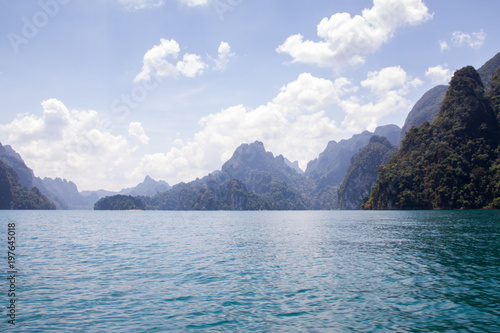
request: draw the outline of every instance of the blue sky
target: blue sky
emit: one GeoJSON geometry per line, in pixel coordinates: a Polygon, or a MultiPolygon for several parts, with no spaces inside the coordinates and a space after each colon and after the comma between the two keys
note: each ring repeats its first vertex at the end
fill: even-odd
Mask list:
{"type": "Polygon", "coordinates": [[[118,189],[136,185],[147,175],[173,183],[195,179],[220,168],[239,144],[259,140],[272,152],[298,161],[303,168],[325,148],[328,141],[347,138],[364,130],[391,123],[401,126],[411,108],[423,93],[435,85],[448,82],[454,70],[467,65],[480,66],[499,51],[499,1],[345,0],[286,1],[240,0],[35,0],[17,1],[0,0],[0,94],[0,142],[14,146],[37,176],[66,178],[75,182],[81,190],[118,189]]]}

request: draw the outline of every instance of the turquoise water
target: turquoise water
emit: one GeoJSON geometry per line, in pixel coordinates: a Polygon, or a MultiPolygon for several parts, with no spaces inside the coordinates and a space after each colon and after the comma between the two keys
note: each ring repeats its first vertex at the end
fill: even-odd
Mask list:
{"type": "Polygon", "coordinates": [[[20,212],[5,211],[1,213],[0,246],[7,252],[7,223],[16,222],[16,329],[7,322],[7,257],[1,263],[0,304],[3,310],[0,331],[31,332],[313,332],[412,332],[435,331],[500,332],[500,211],[424,212],[104,212],[82,211],[20,212]]]}

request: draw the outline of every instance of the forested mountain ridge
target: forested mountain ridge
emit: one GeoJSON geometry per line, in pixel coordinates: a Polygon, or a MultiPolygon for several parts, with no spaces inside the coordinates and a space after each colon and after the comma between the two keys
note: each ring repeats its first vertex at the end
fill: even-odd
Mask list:
{"type": "Polygon", "coordinates": [[[370,140],[370,142],[351,158],[350,164],[345,177],[339,189],[339,209],[344,210],[357,210],[362,209],[363,199],[369,196],[373,187],[377,180],[379,166],[387,164],[389,160],[397,151],[397,147],[393,145],[384,137],[374,135],[370,140]]]}
{"type": "Polygon", "coordinates": [[[369,209],[474,209],[494,206],[500,195],[500,171],[499,159],[500,125],[498,119],[498,95],[500,75],[498,71],[493,77],[490,91],[485,94],[483,83],[477,71],[473,67],[469,66],[455,72],[435,123],[424,122],[421,126],[412,128],[407,134],[400,149],[387,166],[381,167],[376,184],[365,207],[369,209]]]}
{"type": "Polygon", "coordinates": [[[31,188],[31,189],[21,184],[19,176],[15,170],[0,159],[0,209],[5,210],[5,209],[28,210],[52,210],[56,208],[54,204],[47,199],[36,187],[31,188]]]}
{"type": "Polygon", "coordinates": [[[310,161],[304,174],[309,182],[309,186],[308,190],[305,194],[310,203],[310,209],[338,209],[339,205],[338,200],[338,193],[339,187],[344,179],[350,163],[351,157],[357,153],[361,148],[367,145],[373,135],[384,136],[393,144],[397,144],[399,136],[400,128],[395,125],[379,126],[373,133],[367,131],[354,135],[349,139],[338,141],[330,141],[325,150],[321,153],[317,159],[310,161]]]}
{"type": "Polygon", "coordinates": [[[448,85],[438,85],[425,93],[417,102],[409,113],[401,130],[399,138],[399,144],[400,144],[412,126],[416,126],[417,127],[426,121],[431,123],[435,121],[445,97],[448,89],[448,85]]]}
{"type": "MultiPolygon", "coordinates": [[[[403,126],[400,134],[399,143],[401,143],[409,129],[413,126],[418,126],[426,121],[431,123],[435,121],[445,97],[449,85],[438,85],[425,93],[414,106],[408,115],[403,126]]],[[[490,83],[494,74],[500,67],[500,53],[498,53],[477,70],[486,91],[490,90],[490,83]]]]}

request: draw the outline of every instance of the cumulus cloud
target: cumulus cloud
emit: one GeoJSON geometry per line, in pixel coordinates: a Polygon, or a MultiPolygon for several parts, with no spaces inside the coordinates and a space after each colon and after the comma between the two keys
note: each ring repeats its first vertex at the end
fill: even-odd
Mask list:
{"type": "Polygon", "coordinates": [[[304,40],[304,36],[298,34],[288,37],[284,43],[277,48],[277,52],[289,54],[293,58],[293,62],[313,64],[323,67],[339,68],[346,65],[355,65],[363,63],[366,55],[373,53],[391,38],[398,28],[407,25],[417,25],[431,19],[433,15],[429,13],[428,9],[421,0],[374,0],[372,8],[363,10],[361,15],[352,16],[348,13],[338,13],[322,20],[317,27],[317,34],[322,40],[316,41],[304,40]]]}
{"type": "Polygon", "coordinates": [[[478,32],[474,32],[470,34],[469,33],[465,33],[461,31],[457,31],[452,34],[452,41],[455,46],[461,47],[466,46],[470,47],[474,49],[479,49],[483,45],[486,38],[486,34],[482,29],[478,32]]]}
{"type": "Polygon", "coordinates": [[[201,177],[221,167],[222,163],[229,159],[234,151],[241,143],[259,140],[264,142],[267,149],[277,154],[282,154],[291,160],[298,160],[302,169],[325,148],[328,141],[347,137],[366,129],[374,130],[381,119],[395,112],[408,112],[411,103],[405,96],[411,87],[421,84],[420,80],[409,77],[401,67],[391,67],[371,74],[357,86],[346,78],[340,78],[333,81],[315,77],[308,73],[303,73],[294,81],[282,87],[276,97],[269,102],[254,109],[240,105],[233,106],[202,118],[199,122],[201,129],[189,140],[172,148],[166,153],[149,154],[143,157],[135,173],[140,174],[148,174],[154,177],[168,180],[172,183],[191,180],[195,177],[201,177]],[[338,114],[342,120],[338,122],[332,119],[338,114]]]}
{"type": "MultiPolygon", "coordinates": [[[[179,44],[173,39],[169,40],[165,39],[161,39],[159,44],[147,51],[143,58],[143,64],[141,72],[136,75],[133,82],[138,83],[144,81],[150,81],[152,76],[156,76],[161,78],[166,77],[172,77],[176,78],[180,75],[191,78],[202,75],[209,66],[200,55],[185,53],[182,58],[182,60],[176,61],[179,56],[180,50],[179,44]]],[[[221,42],[218,51],[218,55],[214,62],[214,70],[224,70],[228,65],[230,58],[235,56],[229,44],[225,42],[221,42]]]]}
{"type": "Polygon", "coordinates": [[[449,68],[445,68],[448,66],[446,65],[437,65],[439,66],[430,67],[426,70],[425,75],[426,77],[430,78],[433,83],[436,84],[448,84],[451,79],[453,73],[449,68]]]}
{"type": "Polygon", "coordinates": [[[374,130],[383,118],[395,113],[408,112],[412,104],[406,97],[411,88],[421,83],[419,79],[410,77],[402,68],[396,66],[369,73],[365,79],[357,83],[342,76],[334,81],[303,73],[295,80],[283,86],[272,100],[255,108],[240,105],[236,105],[208,115],[199,120],[200,129],[190,138],[176,139],[169,151],[145,155],[141,148],[151,142],[140,122],[129,123],[127,135],[112,134],[96,111],[69,110],[61,101],[50,99],[42,103],[43,115],[21,114],[10,123],[0,126],[0,141],[13,145],[39,176],[60,177],[72,180],[82,189],[96,189],[101,188],[116,190],[139,183],[147,175],[173,183],[189,181],[220,168],[242,142],[264,141],[267,149],[276,154],[282,154],[291,160],[298,160],[302,169],[322,151],[330,140],[346,138],[365,129],[374,130]]]}
{"type": "Polygon", "coordinates": [[[219,47],[218,50],[218,56],[216,60],[215,61],[215,69],[218,70],[225,70],[229,62],[230,58],[234,57],[235,54],[231,51],[231,48],[229,44],[225,42],[221,42],[219,47]]]}
{"type": "Polygon", "coordinates": [[[150,139],[146,134],[141,123],[137,122],[133,122],[129,124],[128,135],[132,138],[138,142],[143,145],[147,145],[148,144],[150,139]]]}
{"type": "Polygon", "coordinates": [[[369,72],[366,79],[361,82],[361,86],[368,89],[369,93],[361,98],[356,95],[340,102],[345,114],[344,119],[342,123],[342,127],[349,130],[350,133],[356,133],[366,129],[372,131],[376,129],[381,119],[388,116],[393,113],[401,112],[405,112],[411,107],[411,102],[405,97],[411,88],[417,87],[423,83],[419,78],[412,78],[399,66],[393,66],[374,72],[369,72]]]}
{"type": "Polygon", "coordinates": [[[202,61],[200,55],[190,54],[188,53],[184,54],[183,59],[178,61],[174,64],[170,62],[167,58],[177,59],[180,51],[180,45],[173,39],[169,40],[165,39],[161,39],[159,45],[155,45],[152,49],[148,50],[144,56],[143,61],[143,67],[141,72],[134,77],[134,82],[149,81],[152,75],[160,77],[177,77],[181,75],[191,78],[202,74],[207,65],[207,64],[202,61]]]}
{"type": "Polygon", "coordinates": [[[119,0],[120,5],[121,4],[126,8],[130,10],[137,10],[149,8],[159,7],[164,5],[164,0],[119,0]]]}
{"type": "MultiPolygon", "coordinates": [[[[43,110],[43,115],[19,115],[11,122],[5,125],[0,125],[1,141],[10,144],[18,151],[29,166],[34,169],[37,176],[48,177],[62,177],[73,181],[82,189],[98,189],[94,186],[101,186],[108,189],[118,190],[125,186],[137,185],[145,175],[132,175],[133,153],[137,148],[122,135],[114,135],[104,129],[103,122],[96,111],[86,111],[70,110],[60,101],[56,99],[49,99],[41,103],[43,110]]],[[[135,139],[147,144],[147,137],[139,124],[135,123],[130,125],[129,135],[135,139]]]]}

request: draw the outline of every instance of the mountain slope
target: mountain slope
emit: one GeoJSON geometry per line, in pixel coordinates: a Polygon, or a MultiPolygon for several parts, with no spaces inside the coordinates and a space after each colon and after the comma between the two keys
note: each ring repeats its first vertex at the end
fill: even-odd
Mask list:
{"type": "Polygon", "coordinates": [[[96,195],[90,196],[85,196],[80,193],[76,185],[72,182],[65,179],[58,178],[54,179],[46,177],[42,179],[37,177],[33,180],[37,186],[41,185],[41,188],[44,188],[43,193],[49,198],[56,203],[57,209],[67,209],[71,210],[76,209],[88,210],[93,208],[94,204],[98,199],[96,195]]]}
{"type": "Polygon", "coordinates": [[[498,150],[500,126],[490,101],[499,96],[484,95],[484,87],[477,71],[473,67],[469,66],[456,72],[452,79],[444,101],[435,122],[431,124],[426,122],[417,128],[411,128],[403,142],[401,148],[386,167],[381,167],[378,179],[366,207],[374,209],[437,209],[482,208],[492,203],[496,196],[495,192],[491,185],[491,179],[494,178],[495,162],[498,158],[498,150]]]}
{"type": "Polygon", "coordinates": [[[15,170],[1,160],[0,161],[0,209],[36,210],[50,210],[55,209],[55,205],[51,202],[35,187],[31,188],[31,189],[21,184],[19,176],[15,170]]]}
{"type": "Polygon", "coordinates": [[[4,146],[0,142],[0,160],[1,160],[15,170],[19,177],[19,180],[22,185],[28,188],[32,188],[34,184],[33,185],[33,181],[34,175],[33,170],[28,167],[27,166],[19,154],[13,150],[11,146],[8,145],[4,146]]]}
{"type": "Polygon", "coordinates": [[[442,85],[438,85],[425,93],[414,106],[408,115],[402,128],[399,138],[400,143],[412,126],[419,126],[426,121],[431,122],[435,121],[440,109],[441,105],[444,100],[448,86],[442,85]]]}
{"type": "Polygon", "coordinates": [[[400,128],[395,125],[380,126],[372,133],[367,131],[354,135],[349,139],[338,142],[330,141],[324,151],[320,154],[318,158],[308,163],[307,168],[304,174],[310,183],[306,196],[309,200],[312,209],[338,209],[338,189],[346,174],[352,156],[356,154],[361,148],[367,145],[373,135],[388,136],[396,145],[399,136],[400,128]]]}
{"type": "Polygon", "coordinates": [[[370,142],[351,158],[350,164],[348,170],[339,190],[339,209],[344,210],[354,210],[361,209],[363,202],[363,198],[369,196],[371,191],[377,180],[378,170],[380,165],[387,164],[389,160],[397,151],[397,147],[393,145],[384,137],[374,136],[371,137],[370,142]]]}
{"type": "Polygon", "coordinates": [[[235,151],[232,156],[222,167],[220,171],[216,171],[203,178],[187,183],[177,184],[165,193],[160,193],[149,199],[143,198],[146,202],[148,209],[173,210],[265,210],[284,210],[307,209],[308,205],[302,194],[301,189],[305,188],[307,183],[305,177],[297,172],[282,155],[276,157],[271,153],[266,151],[262,142],[257,141],[250,144],[242,144],[235,151]]]}
{"type": "Polygon", "coordinates": [[[500,69],[500,53],[497,53],[493,58],[488,61],[480,68],[477,71],[480,76],[482,81],[484,85],[485,90],[487,91],[490,89],[491,85],[491,81],[494,73],[499,69],[500,69]]]}

